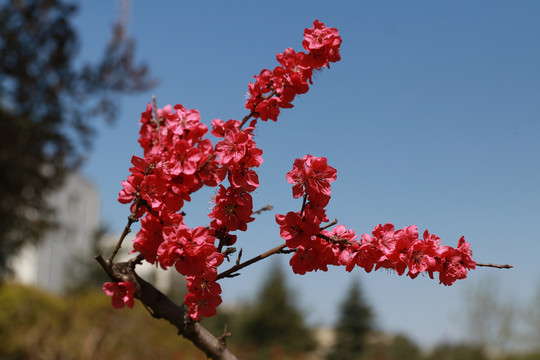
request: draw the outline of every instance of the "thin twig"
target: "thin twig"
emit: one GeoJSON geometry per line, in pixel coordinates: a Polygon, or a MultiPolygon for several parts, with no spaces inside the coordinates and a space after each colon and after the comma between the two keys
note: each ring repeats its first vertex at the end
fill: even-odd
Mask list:
{"type": "Polygon", "coordinates": [[[121,247],[122,243],[125,238],[131,231],[130,227],[133,223],[138,221],[138,220],[135,216],[137,211],[138,211],[139,206],[137,204],[135,211],[131,214],[128,217],[128,222],[125,227],[113,251],[111,255],[108,260],[109,263],[113,263],[112,262],[117,253],[121,247]]]}
{"type": "Polygon", "coordinates": [[[300,215],[303,219],[304,215],[304,211],[307,203],[307,194],[308,193],[304,194],[303,199],[302,207],[301,208],[300,215]]]}
{"type": "Polygon", "coordinates": [[[240,130],[246,122],[257,112],[253,111],[251,113],[247,115],[243,118],[241,123],[239,127],[240,130]]]}
{"type": "Polygon", "coordinates": [[[240,264],[238,264],[223,272],[217,275],[216,280],[218,280],[227,277],[233,277],[239,274],[234,275],[234,273],[254,263],[264,259],[270,256],[281,252],[287,245],[284,243],[266,252],[255,257],[240,264]]]}
{"type": "Polygon", "coordinates": [[[243,249],[241,248],[239,252],[238,257],[236,261],[236,266],[238,266],[239,265],[241,260],[242,254],[243,249]]]}
{"type": "Polygon", "coordinates": [[[152,96],[152,97],[154,112],[154,122],[156,125],[156,130],[158,137],[158,144],[161,145],[161,133],[160,129],[161,123],[161,119],[158,115],[157,109],[158,110],[157,104],[157,100],[155,95],[152,96]]]}
{"type": "Polygon", "coordinates": [[[270,204],[269,204],[265,206],[256,211],[253,212],[253,214],[260,214],[264,211],[269,211],[273,209],[273,206],[270,204]]]}
{"type": "Polygon", "coordinates": [[[332,226],[337,224],[339,220],[335,219],[333,221],[324,226],[320,228],[320,230],[324,230],[332,226]]]}
{"type": "Polygon", "coordinates": [[[154,111],[154,115],[155,121],[158,126],[158,130],[159,128],[159,119],[157,111],[158,110],[157,105],[157,100],[155,95],[153,95],[152,98],[153,105],[154,111]]]}
{"type": "Polygon", "coordinates": [[[226,324],[225,323],[223,333],[218,339],[223,348],[226,348],[226,341],[227,337],[233,336],[232,335],[228,330],[228,325],[226,324]]]}
{"type": "Polygon", "coordinates": [[[501,269],[510,269],[514,267],[513,265],[507,264],[501,265],[485,263],[476,263],[476,266],[483,267],[489,267],[501,269]]]}

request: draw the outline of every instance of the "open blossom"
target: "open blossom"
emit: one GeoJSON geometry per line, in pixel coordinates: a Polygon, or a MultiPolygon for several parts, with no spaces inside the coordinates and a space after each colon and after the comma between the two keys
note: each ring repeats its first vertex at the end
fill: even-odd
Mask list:
{"type": "Polygon", "coordinates": [[[215,151],[216,156],[218,156],[220,162],[224,165],[231,165],[238,164],[246,154],[248,148],[251,146],[250,141],[252,141],[248,132],[239,130],[237,127],[230,127],[224,130],[224,140],[223,140],[216,144],[215,151]]]}
{"type": "Polygon", "coordinates": [[[144,177],[147,172],[147,164],[144,159],[133,155],[131,161],[134,166],[129,169],[131,174],[126,181],[122,181],[123,189],[120,191],[118,200],[120,203],[127,204],[133,201],[135,197],[140,190],[140,186],[144,179],[144,177]]]}
{"type": "Polygon", "coordinates": [[[304,36],[303,46],[314,58],[315,67],[320,67],[327,66],[331,62],[339,61],[341,58],[339,51],[342,40],[337,29],[333,28],[328,28],[321,22],[315,20],[311,29],[305,29],[304,36]]]}
{"type": "Polygon", "coordinates": [[[157,256],[157,251],[163,240],[163,224],[161,220],[149,214],[141,220],[141,229],[137,234],[134,241],[133,246],[134,251],[138,251],[144,256],[145,260],[153,264],[155,263],[157,256]]]}
{"type": "Polygon", "coordinates": [[[469,243],[465,241],[464,237],[461,237],[458,242],[458,248],[453,248],[446,246],[440,248],[439,254],[441,261],[441,268],[439,274],[440,283],[448,286],[453,284],[457,280],[466,278],[468,269],[475,269],[477,263],[472,258],[472,254],[469,243]]]}
{"type": "Polygon", "coordinates": [[[315,157],[309,154],[300,159],[296,159],[293,165],[293,170],[287,173],[287,181],[293,185],[293,197],[297,198],[305,194],[308,194],[308,200],[318,206],[323,207],[327,205],[331,195],[331,188],[330,183],[336,180],[337,174],[337,170],[327,164],[327,159],[323,157],[315,157]]]}
{"type": "Polygon", "coordinates": [[[189,307],[188,314],[195,320],[199,320],[204,317],[207,318],[216,315],[216,307],[221,304],[222,300],[220,295],[221,293],[221,286],[216,282],[207,280],[201,276],[191,276],[186,279],[188,282],[188,293],[185,297],[184,302],[189,307]]]}
{"type": "Polygon", "coordinates": [[[200,123],[200,114],[198,110],[194,109],[186,109],[182,104],[176,104],[174,107],[174,111],[170,111],[164,116],[167,122],[165,122],[170,134],[174,134],[179,136],[183,139],[188,140],[192,143],[202,137],[208,130],[205,124],[200,123]]]}
{"type": "Polygon", "coordinates": [[[275,218],[277,223],[280,227],[280,236],[286,240],[287,245],[290,249],[294,249],[304,244],[308,244],[311,240],[311,237],[319,232],[319,225],[305,218],[302,218],[299,213],[290,212],[285,215],[276,214],[275,218]]]}
{"type": "Polygon", "coordinates": [[[407,255],[408,259],[407,265],[409,270],[408,276],[415,278],[418,274],[426,271],[429,269],[435,269],[437,265],[436,258],[436,249],[430,246],[428,242],[421,240],[416,240],[409,246],[407,255]]]}
{"type": "Polygon", "coordinates": [[[165,164],[168,174],[174,176],[182,173],[186,175],[193,175],[198,169],[198,165],[202,156],[202,151],[198,148],[192,146],[186,139],[181,139],[172,143],[172,148],[167,152],[165,164]]]}
{"type": "MultiPolygon", "coordinates": [[[[392,239],[392,249],[390,252],[388,247],[383,249],[384,257],[385,261],[377,263],[377,268],[381,267],[394,269],[399,276],[403,275],[409,266],[409,274],[412,278],[417,275],[416,269],[411,268],[412,264],[418,265],[418,261],[422,260],[417,255],[416,249],[414,253],[410,250],[412,245],[419,242],[417,226],[413,225],[396,231],[393,235],[389,235],[392,239]],[[411,255],[415,255],[414,259],[411,259],[411,255]],[[413,262],[409,260],[415,260],[413,262]]],[[[389,228],[388,223],[384,227],[389,228]]],[[[392,229],[394,225],[390,224],[392,229]]],[[[379,225],[376,229],[381,227],[379,225]]]]}
{"type": "Polygon", "coordinates": [[[224,228],[228,231],[234,231],[239,230],[243,231],[247,230],[247,223],[251,222],[255,219],[251,216],[253,212],[252,196],[246,192],[238,192],[232,187],[226,188],[221,185],[215,199],[215,206],[212,211],[208,216],[213,220],[210,225],[213,229],[217,230],[224,228]]]}
{"type": "Polygon", "coordinates": [[[283,53],[279,53],[276,57],[279,63],[282,65],[285,72],[285,77],[288,83],[296,94],[302,94],[308,91],[309,88],[308,81],[311,83],[313,68],[310,66],[311,58],[302,52],[297,53],[293,48],[287,48],[283,53]]]}
{"type": "Polygon", "coordinates": [[[308,246],[304,245],[300,245],[292,257],[291,256],[290,264],[294,273],[303,275],[307,272],[318,271],[318,270],[327,271],[329,265],[339,265],[340,245],[337,243],[327,241],[317,236],[313,236],[310,241],[308,246]]]}
{"type": "Polygon", "coordinates": [[[109,297],[110,295],[113,307],[118,308],[122,308],[126,305],[131,308],[134,306],[134,295],[136,291],[134,284],[129,281],[123,282],[107,282],[103,284],[102,289],[109,297]]]}
{"type": "Polygon", "coordinates": [[[170,232],[165,234],[165,241],[161,243],[157,251],[158,259],[163,268],[174,266],[179,273],[188,276],[193,276],[205,273],[208,279],[216,273],[216,268],[223,260],[223,255],[216,252],[214,244],[215,239],[210,234],[207,228],[201,226],[191,229],[184,224],[175,229],[171,229],[170,232]]]}

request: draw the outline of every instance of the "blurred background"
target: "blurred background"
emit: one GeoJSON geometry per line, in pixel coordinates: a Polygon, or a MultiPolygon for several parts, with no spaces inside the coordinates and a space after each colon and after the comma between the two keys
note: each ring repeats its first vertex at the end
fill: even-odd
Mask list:
{"type": "MultiPolygon", "coordinates": [[[[98,252],[108,253],[126,224],[130,209],[116,201],[123,180],[127,177],[132,155],[142,155],[137,142],[140,114],[155,94],[159,106],[179,104],[201,111],[202,122],[243,118],[247,84],[263,69],[276,67],[275,54],[290,46],[300,52],[303,30],[317,19],[340,31],[342,60],[316,75],[310,91],[295,100],[293,109],[284,109],[277,123],[260,123],[255,138],[266,162],[259,169],[260,188],[253,194],[255,209],[272,203],[274,210],[260,214],[238,241],[245,260],[282,243],[273,215],[300,209],[285,178],[295,159],[306,154],[325,156],[338,173],[327,215],[359,233],[370,232],[378,223],[392,222],[399,228],[413,224],[440,236],[444,244],[455,246],[462,235],[470,242],[476,262],[515,265],[514,270],[478,269],[469,273],[469,277],[447,288],[424,276],[413,280],[386,271],[366,274],[358,269],[349,274],[341,268],[299,276],[291,273],[286,255],[255,264],[236,278],[221,281],[224,301],[217,316],[204,322],[218,336],[226,323],[233,335],[227,342],[242,358],[385,359],[540,359],[540,236],[535,228],[540,218],[540,3],[533,1],[419,2],[254,2],[114,1],[0,0],[0,119],[3,129],[0,144],[0,307],[0,357],[8,359],[134,359],[153,356],[175,359],[203,358],[192,345],[179,339],[171,325],[152,319],[138,303],[134,309],[115,310],[100,289],[105,278],[92,257],[98,252]]],[[[140,273],[180,303],[185,291],[184,281],[173,274],[146,267],[140,273]]],[[[188,226],[207,225],[214,188],[198,192],[186,208],[188,226]]],[[[123,258],[129,258],[130,242],[125,241],[123,258]]]]}

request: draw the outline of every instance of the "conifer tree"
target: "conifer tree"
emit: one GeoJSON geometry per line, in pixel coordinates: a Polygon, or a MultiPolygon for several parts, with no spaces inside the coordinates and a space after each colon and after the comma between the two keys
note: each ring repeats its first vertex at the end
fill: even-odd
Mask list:
{"type": "Polygon", "coordinates": [[[297,308],[286,284],[283,272],[279,266],[274,266],[268,277],[262,286],[253,307],[247,312],[242,328],[244,343],[253,346],[260,353],[270,350],[291,354],[298,352],[306,352],[314,349],[316,344],[312,333],[309,328],[305,325],[301,311],[297,308]]]}
{"type": "Polygon", "coordinates": [[[327,357],[328,360],[349,360],[360,359],[365,348],[365,340],[367,333],[372,329],[372,311],[363,298],[361,288],[359,281],[354,281],[349,289],[348,293],[340,308],[340,314],[335,329],[335,342],[327,357]]]}

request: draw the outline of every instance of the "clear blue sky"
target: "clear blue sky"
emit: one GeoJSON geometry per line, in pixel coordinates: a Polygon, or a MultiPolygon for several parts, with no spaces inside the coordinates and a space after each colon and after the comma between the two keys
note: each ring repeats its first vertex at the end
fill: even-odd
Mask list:
{"type": "MultiPolygon", "coordinates": [[[[127,178],[131,155],[141,153],[137,143],[139,116],[154,93],[160,106],[179,103],[199,110],[206,125],[213,119],[243,118],[247,85],[262,68],[276,67],[275,54],[290,46],[301,51],[302,33],[316,18],[339,30],[343,39],[341,61],[316,76],[310,91],[296,99],[294,109],[285,109],[277,123],[261,123],[256,138],[265,160],[259,172],[261,185],[254,195],[255,208],[271,203],[276,211],[260,215],[238,242],[246,259],[281,243],[273,214],[299,210],[301,203],[291,197],[291,188],[284,178],[295,158],[308,154],[325,157],[338,171],[328,215],[360,233],[368,232],[379,223],[393,222],[398,227],[414,224],[440,236],[447,245],[455,245],[462,234],[471,244],[477,262],[510,263],[517,267],[512,270],[480,269],[472,272],[467,279],[447,288],[428,278],[411,279],[384,272],[367,274],[358,269],[352,275],[339,268],[298,277],[290,273],[289,284],[312,324],[333,324],[337,306],[353,278],[360,277],[368,300],[374,308],[380,329],[406,332],[423,345],[463,337],[463,329],[459,320],[465,292],[492,274],[496,277],[501,290],[518,303],[527,301],[540,283],[540,236],[537,230],[540,219],[540,1],[489,1],[469,2],[399,1],[267,1],[173,1],[139,2],[132,4],[129,31],[137,42],[137,58],[147,62],[160,83],[154,90],[119,100],[117,124],[111,128],[99,123],[99,135],[83,171],[102,193],[102,221],[114,232],[122,231],[129,208],[116,202],[121,180],[127,178]]],[[[101,54],[118,9],[114,1],[83,2],[76,24],[81,32],[81,59],[95,59],[101,54]]],[[[224,300],[230,304],[252,298],[273,261],[254,265],[239,278],[222,281],[224,300]]],[[[211,191],[196,196],[188,208],[187,225],[207,225],[211,191]]]]}

